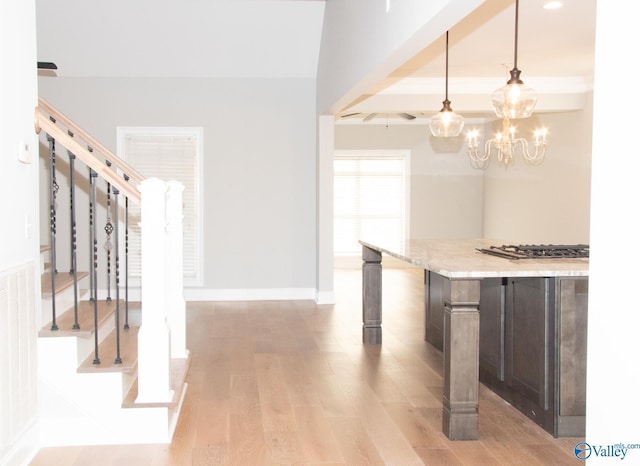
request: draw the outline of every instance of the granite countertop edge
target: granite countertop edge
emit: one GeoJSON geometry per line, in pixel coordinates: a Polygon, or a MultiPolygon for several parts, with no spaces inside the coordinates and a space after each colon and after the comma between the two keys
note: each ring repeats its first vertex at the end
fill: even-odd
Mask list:
{"type": "Polygon", "coordinates": [[[519,244],[519,242],[480,238],[478,239],[441,239],[407,240],[401,245],[385,245],[369,241],[361,240],[360,244],[366,247],[452,279],[508,277],[587,277],[589,273],[589,259],[508,259],[478,252],[477,248],[487,248],[492,245],[519,244]]]}

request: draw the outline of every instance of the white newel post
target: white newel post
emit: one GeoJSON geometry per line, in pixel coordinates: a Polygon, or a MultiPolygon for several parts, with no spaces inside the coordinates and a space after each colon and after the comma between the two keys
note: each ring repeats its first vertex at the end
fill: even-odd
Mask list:
{"type": "Polygon", "coordinates": [[[139,188],[141,195],[141,292],[142,320],[138,336],[138,393],[137,402],[142,403],[171,401],[173,394],[170,383],[170,331],[167,323],[166,298],[166,252],[167,248],[166,233],[166,199],[167,187],[164,181],[151,177],[142,182],[139,188]]]}
{"type": "Polygon", "coordinates": [[[187,358],[186,344],[185,305],[183,290],[183,212],[182,194],[185,186],[181,183],[174,180],[167,182],[167,200],[166,209],[167,239],[166,296],[168,324],[171,330],[171,357],[176,358],[187,358]]]}

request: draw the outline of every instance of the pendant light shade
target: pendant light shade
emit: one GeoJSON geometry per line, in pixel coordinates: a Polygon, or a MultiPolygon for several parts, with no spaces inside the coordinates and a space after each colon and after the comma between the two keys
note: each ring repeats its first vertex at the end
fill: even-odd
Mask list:
{"type": "Polygon", "coordinates": [[[430,130],[433,136],[438,137],[455,137],[460,134],[464,126],[464,121],[463,117],[453,111],[450,105],[451,103],[448,98],[448,30],[446,33],[446,54],[445,77],[445,99],[443,102],[443,106],[439,113],[432,116],[429,123],[430,130]]]}
{"type": "Polygon", "coordinates": [[[533,89],[526,87],[520,77],[521,72],[517,67],[518,27],[518,22],[519,0],[516,0],[515,21],[514,62],[514,67],[510,72],[510,78],[505,86],[495,91],[492,95],[492,105],[497,116],[501,118],[508,118],[512,119],[529,117],[533,111],[537,102],[537,94],[533,89]]]}
{"type": "Polygon", "coordinates": [[[464,126],[464,118],[451,110],[449,101],[445,100],[443,103],[443,109],[439,112],[431,117],[429,125],[432,135],[436,137],[455,137],[460,134],[464,126]]]}

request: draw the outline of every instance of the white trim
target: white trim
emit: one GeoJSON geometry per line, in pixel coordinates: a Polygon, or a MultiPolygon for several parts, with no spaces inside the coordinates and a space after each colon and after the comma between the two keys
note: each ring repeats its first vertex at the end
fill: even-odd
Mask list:
{"type": "MultiPolygon", "coordinates": [[[[540,93],[561,94],[566,92],[575,93],[585,93],[593,89],[593,84],[589,82],[582,76],[546,77],[526,76],[527,84],[535,89],[540,93]]],[[[402,79],[377,93],[381,95],[430,94],[440,95],[442,91],[442,78],[414,77],[402,79]]],[[[497,88],[503,85],[501,81],[497,81],[494,77],[475,77],[461,78],[449,77],[449,83],[451,87],[456,89],[456,95],[473,94],[490,94],[497,88]]]]}
{"type": "Polygon", "coordinates": [[[42,446],[40,439],[40,420],[33,419],[27,426],[25,430],[7,446],[7,449],[2,451],[0,458],[0,465],[17,465],[26,466],[30,464],[42,446]]]}
{"type": "Polygon", "coordinates": [[[316,300],[316,290],[312,288],[281,288],[259,289],[193,289],[185,288],[184,295],[186,301],[260,301],[283,300],[316,300]]]}
{"type": "MultiPolygon", "coordinates": [[[[334,150],[333,160],[337,156],[343,155],[346,156],[373,156],[401,156],[404,160],[405,197],[404,222],[404,229],[405,239],[410,238],[410,227],[411,207],[410,203],[411,195],[411,149],[391,149],[387,150],[383,149],[366,149],[364,150],[334,150]]],[[[338,256],[333,256],[335,261],[338,256]]],[[[335,172],[331,175],[335,178],[335,172]]],[[[332,208],[332,216],[335,215],[332,208]]],[[[332,235],[335,233],[332,230],[332,235]]]]}
{"type": "MultiPolygon", "coordinates": [[[[263,289],[218,289],[194,288],[184,287],[184,293],[185,301],[257,301],[280,300],[313,300],[318,304],[335,304],[335,297],[333,291],[319,292],[315,289],[309,288],[285,288],[263,289]]],[[[140,287],[129,287],[129,302],[140,302],[141,298],[141,291],[140,287]]],[[[98,300],[106,299],[107,293],[106,289],[98,289],[98,300]]],[[[121,289],[120,298],[124,300],[124,290],[121,289]]],[[[115,300],[115,294],[112,289],[111,297],[115,300]]]]}
{"type": "Polygon", "coordinates": [[[334,292],[321,292],[317,291],[316,294],[315,302],[320,305],[325,304],[335,304],[336,302],[335,296],[334,292]]]}
{"type": "MultiPolygon", "coordinates": [[[[126,161],[125,144],[125,137],[132,134],[171,135],[194,136],[197,142],[196,149],[196,162],[197,166],[195,184],[195,195],[197,200],[196,221],[196,241],[195,248],[196,274],[195,278],[185,278],[185,285],[196,286],[202,285],[204,281],[204,239],[204,190],[203,177],[204,149],[203,138],[204,132],[203,127],[139,127],[119,126],[116,128],[117,134],[117,154],[126,161]]],[[[122,235],[124,235],[124,228],[122,228],[122,235]]],[[[130,285],[133,278],[130,276],[130,285]]]]}

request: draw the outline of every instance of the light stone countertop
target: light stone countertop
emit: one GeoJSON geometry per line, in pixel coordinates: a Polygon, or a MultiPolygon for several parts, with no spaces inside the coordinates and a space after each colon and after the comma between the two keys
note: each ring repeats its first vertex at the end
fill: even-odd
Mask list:
{"type": "Polygon", "coordinates": [[[528,277],[589,277],[589,260],[584,258],[576,259],[508,259],[478,252],[475,248],[487,248],[491,246],[516,245],[521,243],[511,241],[484,239],[459,239],[447,240],[430,239],[426,240],[408,240],[399,248],[389,248],[384,245],[360,241],[362,245],[450,278],[528,277]]]}

